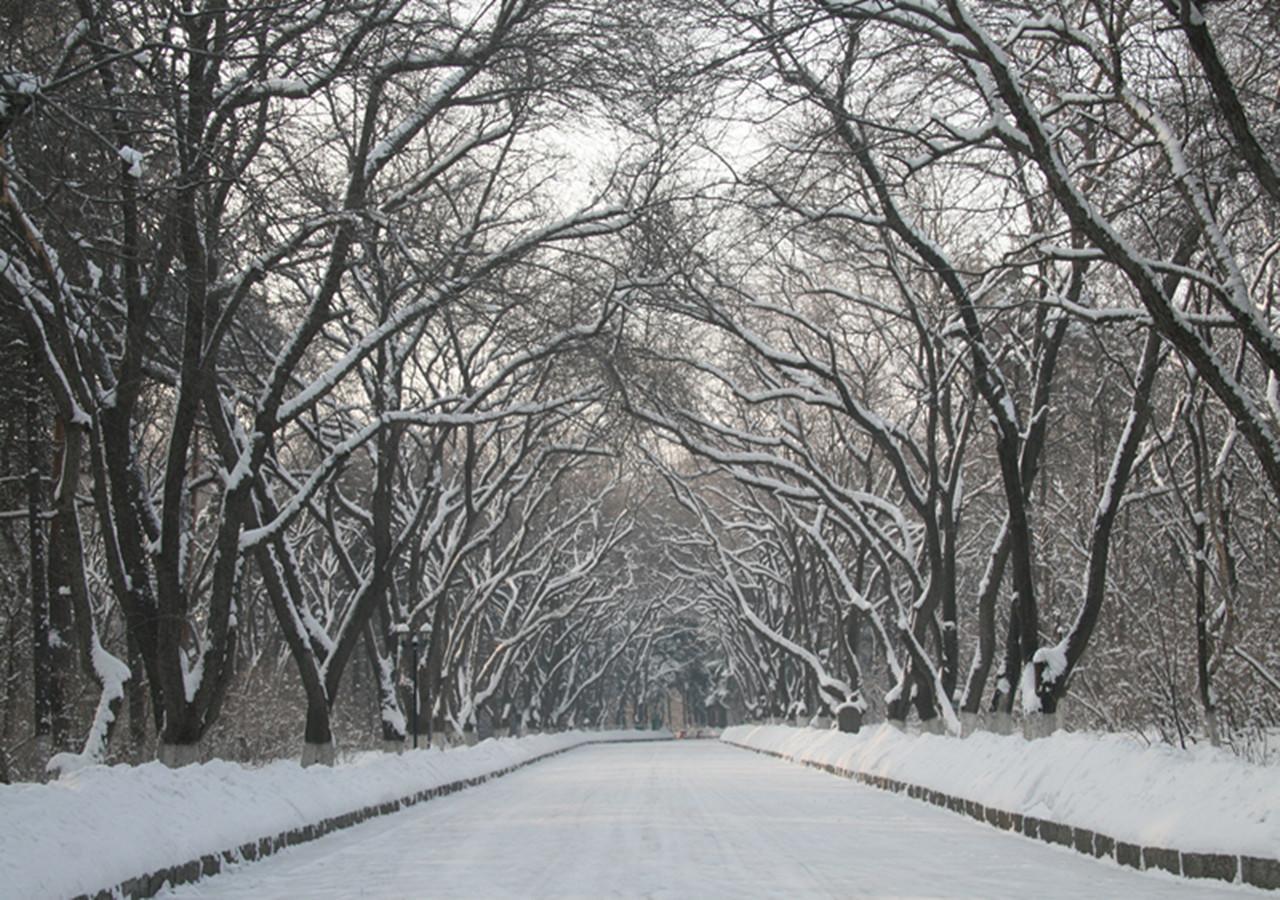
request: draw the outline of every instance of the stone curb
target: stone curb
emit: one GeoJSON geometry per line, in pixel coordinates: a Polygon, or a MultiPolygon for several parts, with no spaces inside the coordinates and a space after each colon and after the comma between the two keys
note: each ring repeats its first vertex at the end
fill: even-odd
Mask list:
{"type": "Polygon", "coordinates": [[[97,892],[78,895],[72,900],[114,900],[119,897],[134,900],[152,897],[165,888],[194,882],[219,873],[224,867],[264,858],[287,847],[299,845],[378,816],[388,814],[498,778],[529,765],[588,745],[663,742],[673,738],[640,738],[628,740],[597,739],[544,753],[492,772],[422,790],[395,800],[369,806],[242,844],[238,846],[131,878],[97,892]]]}
{"type": "Polygon", "coordinates": [[[1140,870],[1157,869],[1188,878],[1204,878],[1280,891],[1280,860],[1244,855],[1191,852],[1168,848],[1138,846],[1089,829],[1067,825],[984,806],[977,802],[882,776],[803,759],[722,739],[725,744],[817,769],[880,789],[898,793],[936,805],[1004,830],[1018,833],[1030,838],[1067,847],[1089,856],[1110,859],[1118,864],[1140,870]]]}

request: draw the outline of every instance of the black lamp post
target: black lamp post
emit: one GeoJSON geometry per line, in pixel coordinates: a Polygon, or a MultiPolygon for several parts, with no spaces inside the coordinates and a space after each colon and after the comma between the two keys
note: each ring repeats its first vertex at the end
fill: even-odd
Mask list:
{"type": "Polygon", "coordinates": [[[421,635],[430,632],[424,631],[410,630],[408,623],[402,622],[395,626],[394,631],[402,639],[407,638],[411,648],[411,672],[412,692],[411,715],[412,747],[418,750],[418,716],[419,702],[418,679],[418,651],[421,635]]]}

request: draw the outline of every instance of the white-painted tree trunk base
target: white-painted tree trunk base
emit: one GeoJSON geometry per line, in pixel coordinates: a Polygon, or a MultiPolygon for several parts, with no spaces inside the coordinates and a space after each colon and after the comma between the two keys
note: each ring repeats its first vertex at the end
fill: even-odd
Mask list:
{"type": "Polygon", "coordinates": [[[406,745],[406,739],[403,738],[399,739],[384,739],[381,744],[381,748],[384,753],[393,754],[401,754],[405,751],[406,745]]]}
{"type": "Polygon", "coordinates": [[[301,759],[301,766],[306,767],[317,765],[333,766],[336,761],[336,747],[331,741],[324,743],[304,743],[301,759]]]}
{"type": "Polygon", "coordinates": [[[935,717],[921,722],[921,734],[943,735],[946,731],[944,720],[940,717],[935,717]]]}
{"type": "Polygon", "coordinates": [[[47,734],[36,736],[33,741],[33,751],[34,759],[40,779],[49,780],[56,778],[56,773],[48,770],[48,763],[52,756],[52,738],[47,734]]]}
{"type": "Polygon", "coordinates": [[[961,735],[966,737],[983,729],[983,719],[980,713],[962,711],[958,714],[961,725],[961,735]]]}
{"type": "Polygon", "coordinates": [[[812,723],[812,727],[819,730],[830,730],[832,723],[831,717],[827,716],[816,716],[812,723]]]}
{"type": "Polygon", "coordinates": [[[1216,709],[1209,709],[1205,711],[1205,720],[1211,746],[1216,747],[1222,747],[1221,733],[1216,709]]]}
{"type": "Polygon", "coordinates": [[[203,758],[202,747],[200,743],[190,744],[174,744],[161,742],[157,747],[157,760],[169,768],[177,768],[202,762],[203,758]]]}
{"type": "Polygon", "coordinates": [[[1061,711],[1050,714],[1038,713],[1025,716],[1022,723],[1024,737],[1029,740],[1049,736],[1061,728],[1061,711]]]}
{"type": "Polygon", "coordinates": [[[987,727],[993,733],[999,735],[1008,735],[1014,733],[1014,722],[1011,713],[1000,711],[991,714],[988,719],[987,727]]]}

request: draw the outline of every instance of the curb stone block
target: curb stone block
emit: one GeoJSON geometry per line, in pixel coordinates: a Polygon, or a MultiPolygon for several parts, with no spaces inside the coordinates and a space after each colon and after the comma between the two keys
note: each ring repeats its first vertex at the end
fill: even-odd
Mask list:
{"type": "Polygon", "coordinates": [[[1039,829],[1040,840],[1069,847],[1073,845],[1071,827],[1041,819],[1039,829]]]}
{"type": "Polygon", "coordinates": [[[1142,847],[1143,869],[1158,868],[1176,875],[1181,875],[1181,869],[1178,851],[1165,848],[1142,847]]]}
{"type": "Polygon", "coordinates": [[[1112,858],[1115,854],[1115,847],[1116,843],[1114,839],[1106,835],[1095,832],[1094,837],[1094,845],[1093,856],[1100,858],[1112,858]]]}
{"type": "Polygon", "coordinates": [[[1030,816],[1023,816],[1023,828],[1022,833],[1026,836],[1033,839],[1039,839],[1039,833],[1040,821],[1038,818],[1030,816]]]}
{"type": "Polygon", "coordinates": [[[1280,889],[1280,860],[1271,859],[1248,856],[1240,856],[1241,874],[1245,883],[1258,887],[1273,889],[1280,889]]]}
{"type": "Polygon", "coordinates": [[[1080,828],[1075,828],[1073,833],[1075,849],[1079,852],[1086,855],[1094,855],[1094,832],[1088,829],[1080,828]]]}
{"type": "Polygon", "coordinates": [[[1193,878],[1209,878],[1229,882],[1235,881],[1239,866],[1237,857],[1224,854],[1198,853],[1187,853],[1182,853],[1182,875],[1193,878]]]}

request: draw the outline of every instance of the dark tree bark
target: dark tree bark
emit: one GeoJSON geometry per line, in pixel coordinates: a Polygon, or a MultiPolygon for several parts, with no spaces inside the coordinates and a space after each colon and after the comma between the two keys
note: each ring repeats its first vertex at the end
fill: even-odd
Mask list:
{"type": "MultiPolygon", "coordinates": [[[[48,424],[41,410],[42,389],[34,353],[28,355],[26,394],[26,487],[30,590],[33,632],[32,649],[35,729],[38,745],[52,753],[70,750],[73,738],[70,707],[70,683],[75,635],[72,622],[69,590],[53,572],[49,533],[45,530],[48,517],[45,483],[49,460],[44,448],[48,424]]],[[[61,421],[55,421],[54,442],[61,440],[61,421]]]]}

